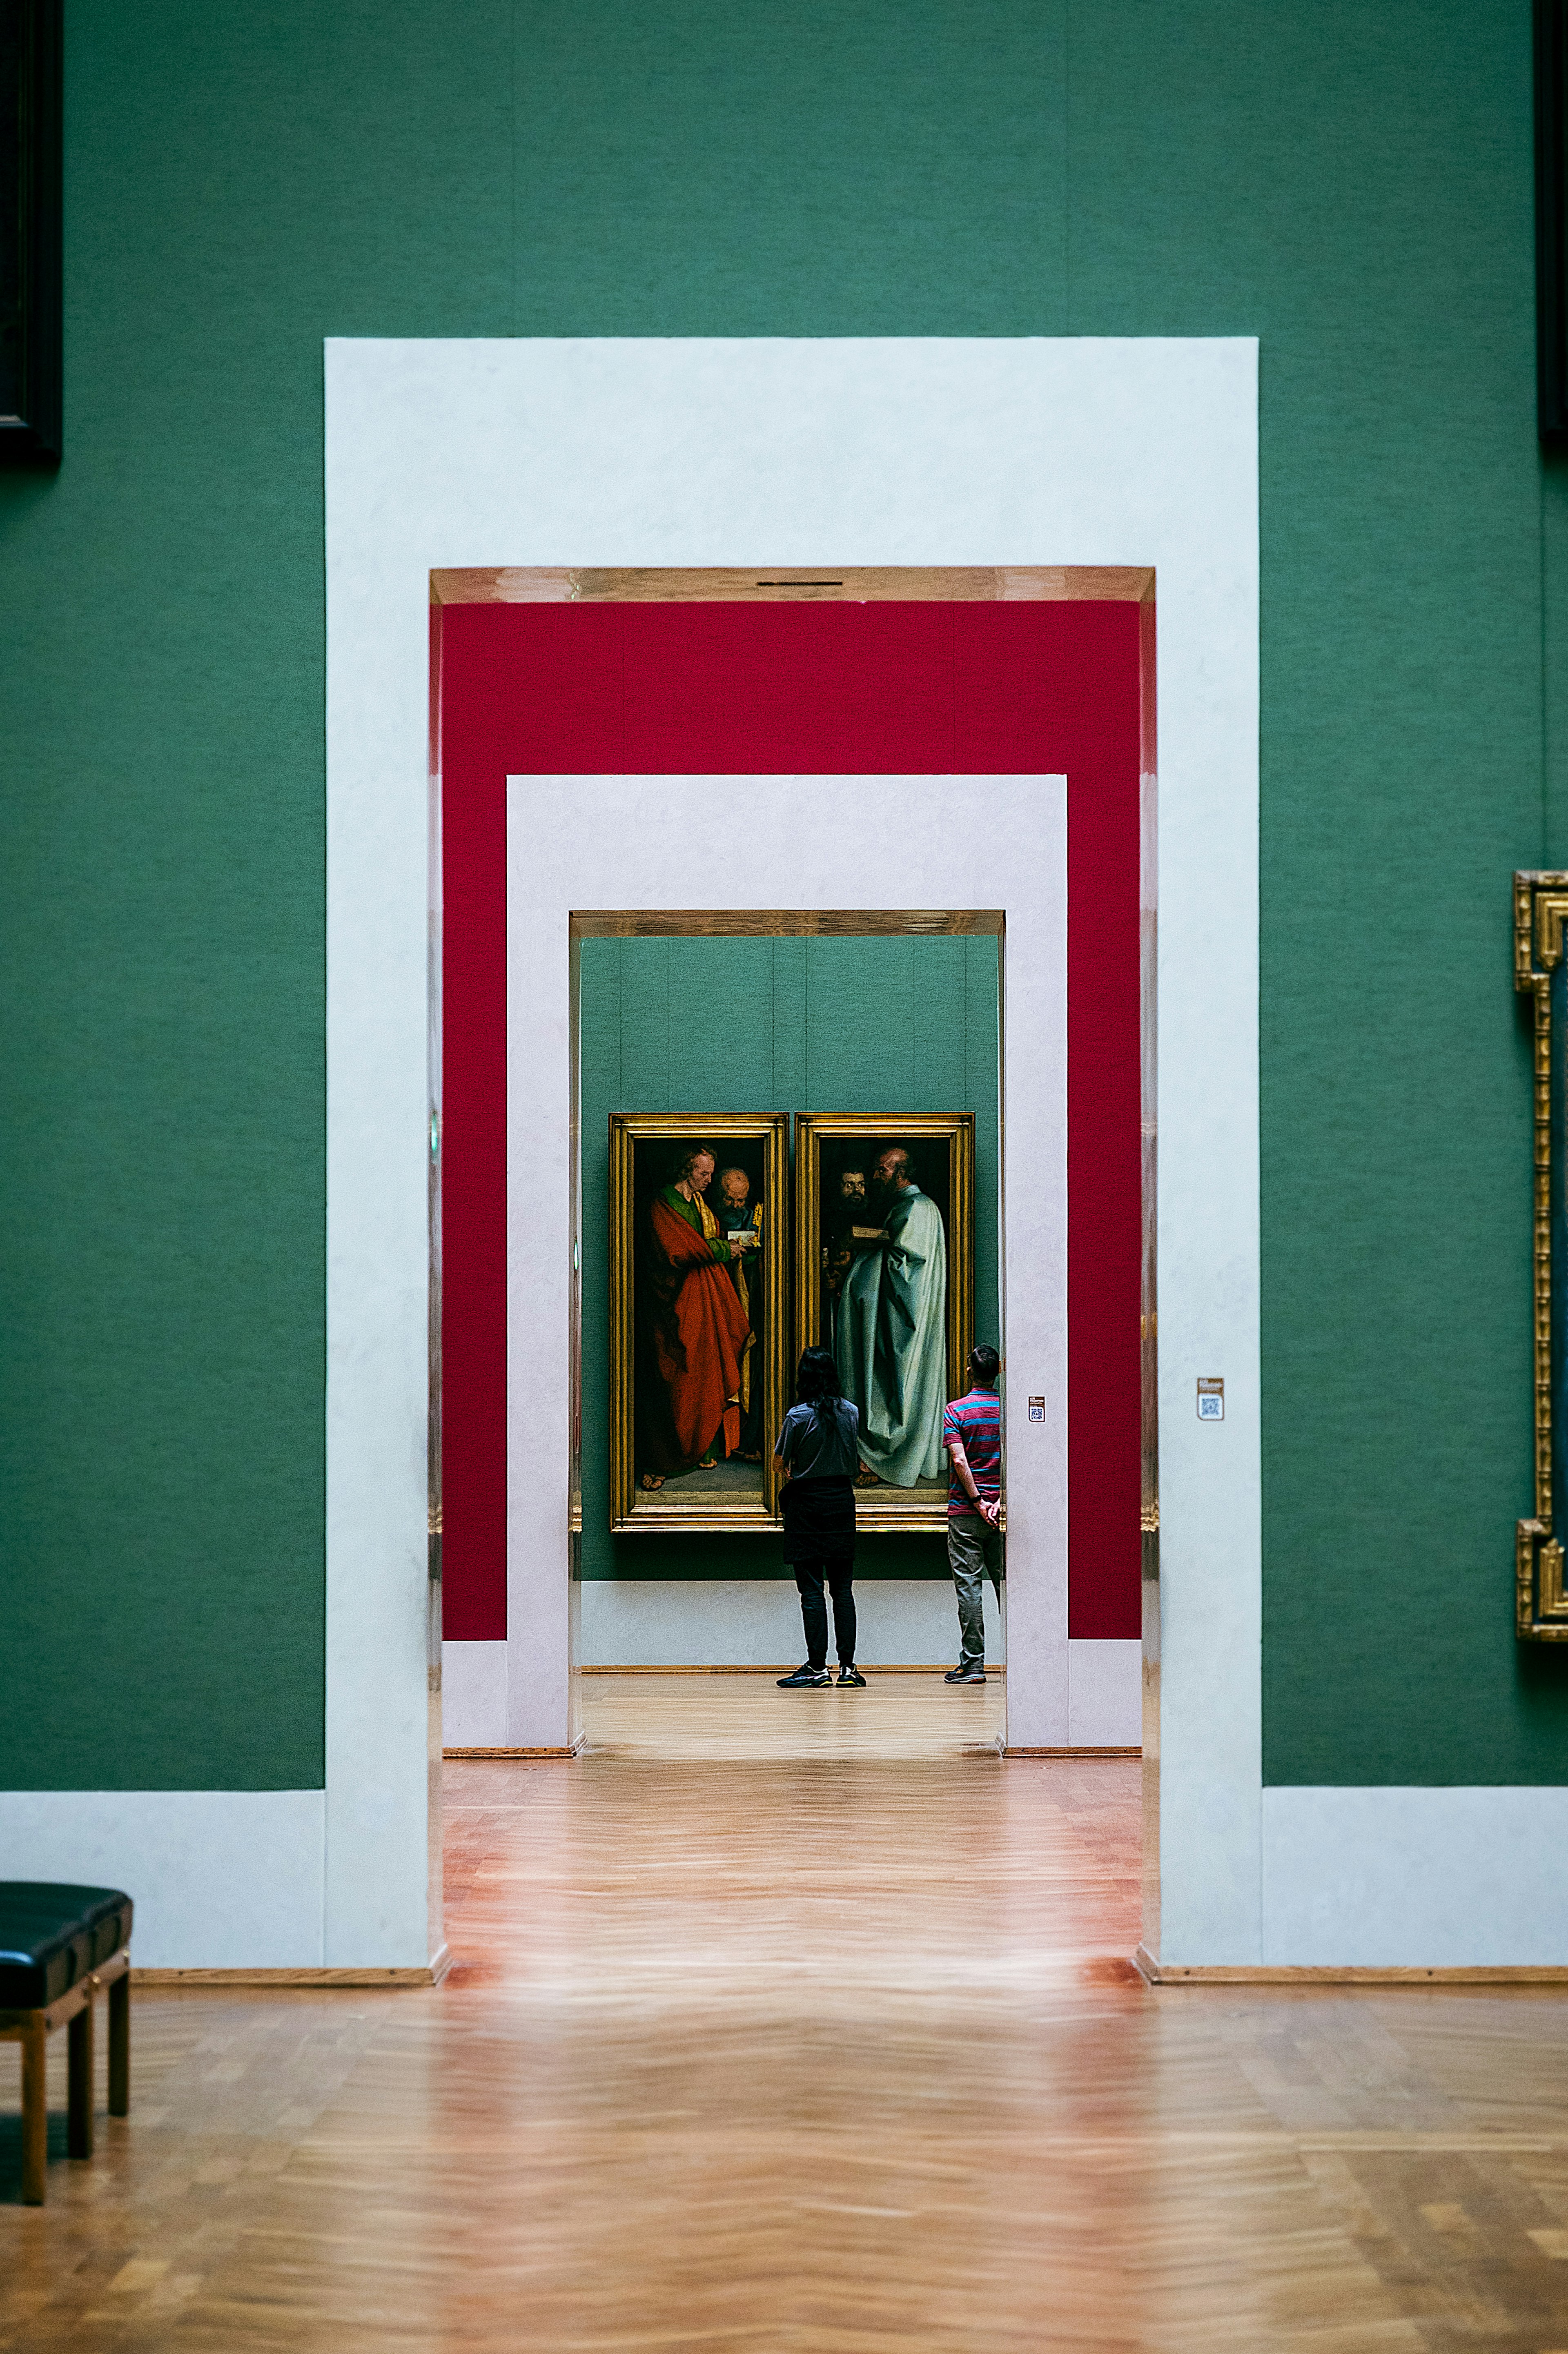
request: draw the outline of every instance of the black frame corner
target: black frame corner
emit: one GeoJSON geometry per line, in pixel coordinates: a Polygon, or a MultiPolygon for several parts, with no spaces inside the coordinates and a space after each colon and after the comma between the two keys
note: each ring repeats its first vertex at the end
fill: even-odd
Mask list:
{"type": "Polygon", "coordinates": [[[62,0],[0,0],[5,16],[0,105],[15,135],[2,143],[12,151],[9,169],[0,155],[0,199],[5,250],[0,263],[0,466],[57,466],[62,454],[62,149],[63,39],[62,0]]]}

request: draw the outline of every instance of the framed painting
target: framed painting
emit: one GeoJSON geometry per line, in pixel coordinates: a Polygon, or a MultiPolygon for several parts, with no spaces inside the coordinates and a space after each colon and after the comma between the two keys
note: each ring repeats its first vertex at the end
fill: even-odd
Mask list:
{"type": "Polygon", "coordinates": [[[61,446],[62,187],[62,15],[60,0],[5,0],[0,6],[0,465],[51,466],[58,462],[61,446]]]}
{"type": "Polygon", "coordinates": [[[1568,1351],[1568,1117],[1564,1061],[1568,1042],[1568,963],[1564,958],[1564,927],[1568,920],[1568,872],[1521,871],[1514,875],[1515,987],[1529,998],[1533,1038],[1533,1204],[1532,1360],[1534,1512],[1516,1524],[1515,1623],[1520,1640],[1568,1642],[1568,1595],[1565,1591],[1563,1535],[1555,1527],[1556,1502],[1568,1490],[1568,1400],[1563,1392],[1568,1351]]]}
{"type": "Polygon", "coordinates": [[[881,1116],[801,1114],[796,1118],[796,1347],[823,1345],[833,1352],[844,1394],[860,1410],[862,1458],[856,1518],[861,1530],[946,1530],[948,1479],[941,1439],[943,1411],[949,1397],[962,1394],[973,1332],[973,1113],[881,1116]]]}
{"type": "Polygon", "coordinates": [[[739,1118],[612,1114],[609,1119],[610,1528],[617,1532],[778,1528],[778,1480],[772,1448],[788,1400],[788,1117],[782,1114],[739,1118]]]}

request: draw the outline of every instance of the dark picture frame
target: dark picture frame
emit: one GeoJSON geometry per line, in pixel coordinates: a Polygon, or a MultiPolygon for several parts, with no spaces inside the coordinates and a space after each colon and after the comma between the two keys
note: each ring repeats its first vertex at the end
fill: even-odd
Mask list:
{"type": "Polygon", "coordinates": [[[10,466],[56,466],[62,453],[62,0],[0,0],[0,463],[10,466]]]}

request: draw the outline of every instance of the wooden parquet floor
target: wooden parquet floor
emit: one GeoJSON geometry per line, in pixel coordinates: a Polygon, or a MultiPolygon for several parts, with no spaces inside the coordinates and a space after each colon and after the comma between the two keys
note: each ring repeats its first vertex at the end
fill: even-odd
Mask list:
{"type": "Polygon", "coordinates": [[[1137,1937],[1138,1767],[1117,1762],[999,1761],[996,1689],[948,1691],[933,1679],[879,1679],[864,1692],[781,1695],[750,1679],[599,1679],[588,1685],[590,1751],[575,1764],[455,1763],[447,1769],[451,1977],[439,1991],[138,1993],[132,2119],[100,2119],[97,2159],[52,2167],[47,2209],[19,2207],[15,2077],[0,2074],[0,2348],[160,2354],[1554,2354],[1568,2348],[1568,1999],[1553,1989],[1145,1988],[1125,1960],[1137,1937]]]}

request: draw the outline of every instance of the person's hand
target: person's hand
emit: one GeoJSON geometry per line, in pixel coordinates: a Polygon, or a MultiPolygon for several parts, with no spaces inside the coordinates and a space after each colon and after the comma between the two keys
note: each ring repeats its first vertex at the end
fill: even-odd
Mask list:
{"type": "Polygon", "coordinates": [[[977,1499],[979,1510],[982,1517],[993,1531],[1000,1527],[1001,1510],[1000,1500],[977,1499]]]}

